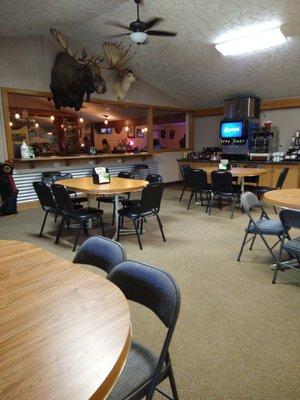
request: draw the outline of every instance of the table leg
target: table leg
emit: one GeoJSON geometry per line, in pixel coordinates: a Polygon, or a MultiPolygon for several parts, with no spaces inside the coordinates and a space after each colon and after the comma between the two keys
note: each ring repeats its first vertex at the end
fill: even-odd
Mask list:
{"type": "Polygon", "coordinates": [[[118,214],[119,206],[119,195],[117,194],[115,194],[115,233],[113,239],[114,240],[116,240],[118,227],[119,219],[119,212],[118,214]]]}
{"type": "Polygon", "coordinates": [[[244,177],[242,177],[241,180],[241,192],[244,193],[244,177]]]}

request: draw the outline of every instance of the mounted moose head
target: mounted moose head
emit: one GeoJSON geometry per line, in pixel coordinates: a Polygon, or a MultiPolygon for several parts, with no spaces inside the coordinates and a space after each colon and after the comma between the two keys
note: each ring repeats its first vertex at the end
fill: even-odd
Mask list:
{"type": "Polygon", "coordinates": [[[52,28],[51,27],[50,32],[62,47],[63,47],[64,51],[57,54],[54,66],[53,66],[51,74],[51,81],[50,88],[53,95],[53,100],[57,109],[64,107],[69,107],[74,108],[77,112],[82,106],[85,94],[86,92],[86,101],[89,102],[91,93],[95,92],[102,94],[106,92],[106,84],[101,74],[102,70],[100,64],[104,60],[94,55],[88,58],[84,49],[81,58],[76,58],[76,54],[72,53],[68,46],[68,44],[59,31],[52,28]]]}
{"type": "Polygon", "coordinates": [[[105,55],[108,63],[107,69],[114,69],[118,71],[120,79],[115,82],[113,86],[113,90],[118,100],[123,100],[126,96],[133,82],[137,81],[131,70],[129,70],[126,66],[131,59],[135,53],[130,54],[131,46],[130,44],[126,49],[126,45],[122,45],[122,43],[117,44],[115,43],[105,42],[102,46],[105,55]]]}

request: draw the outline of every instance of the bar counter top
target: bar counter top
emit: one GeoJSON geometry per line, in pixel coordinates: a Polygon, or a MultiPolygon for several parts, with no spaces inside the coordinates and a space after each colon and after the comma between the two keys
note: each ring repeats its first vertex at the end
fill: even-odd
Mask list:
{"type": "MultiPolygon", "coordinates": [[[[284,164],[289,165],[293,164],[298,165],[300,166],[300,161],[294,160],[289,160],[291,161],[286,160],[278,162],[272,161],[251,160],[231,160],[230,163],[233,164],[239,163],[244,164],[264,164],[273,165],[284,164]]],[[[219,160],[207,160],[199,159],[201,160],[195,159],[182,158],[177,160],[179,162],[184,162],[213,163],[218,163],[221,161],[219,160]]]]}
{"type": "Polygon", "coordinates": [[[14,161],[17,165],[28,163],[30,164],[30,169],[35,168],[35,165],[40,162],[64,162],[66,166],[70,165],[72,161],[76,161],[77,160],[82,161],[86,160],[95,162],[95,164],[99,164],[102,160],[113,159],[121,159],[136,158],[140,158],[145,159],[149,157],[152,157],[152,153],[144,152],[138,153],[100,153],[95,155],[83,154],[67,155],[39,156],[27,159],[15,158],[14,161]]]}

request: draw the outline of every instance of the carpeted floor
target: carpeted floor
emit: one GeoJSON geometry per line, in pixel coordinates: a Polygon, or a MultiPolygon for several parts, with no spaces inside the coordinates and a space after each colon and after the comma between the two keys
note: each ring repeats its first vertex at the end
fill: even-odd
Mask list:
{"type": "MultiPolygon", "coordinates": [[[[299,288],[300,274],[294,271],[279,272],[277,285],[271,285],[272,273],[270,267],[272,261],[259,239],[252,252],[246,249],[240,264],[236,259],[247,217],[237,210],[234,219],[230,220],[228,210],[214,210],[210,218],[199,204],[186,211],[187,195],[182,204],[178,202],[179,192],[168,188],[165,192],[161,213],[167,240],[166,244],[162,241],[159,230],[154,220],[146,222],[147,233],[142,237],[145,250],[140,251],[134,236],[120,237],[129,258],[163,267],[174,275],[181,289],[182,303],[180,316],[171,348],[171,354],[181,400],[288,400],[300,398],[299,379],[299,288]]],[[[0,218],[0,239],[11,239],[32,242],[69,260],[73,260],[72,245],[74,236],[65,233],[59,246],[54,246],[53,237],[56,228],[51,217],[46,227],[45,236],[42,240],[38,236],[43,213],[38,209],[20,212],[16,217],[0,218]]],[[[157,350],[164,330],[153,314],[139,306],[131,305],[134,336],[157,350]]],[[[107,228],[111,220],[110,207],[104,206],[107,228]]],[[[101,232],[94,228],[93,233],[101,232]]],[[[157,394],[155,399],[163,398],[157,394]]]]}

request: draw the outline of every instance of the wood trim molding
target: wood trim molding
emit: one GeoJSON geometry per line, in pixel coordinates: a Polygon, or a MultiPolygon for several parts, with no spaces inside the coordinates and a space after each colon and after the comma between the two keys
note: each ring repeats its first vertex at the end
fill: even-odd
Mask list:
{"type": "Polygon", "coordinates": [[[6,141],[7,151],[7,155],[8,159],[13,159],[14,155],[12,137],[11,128],[9,124],[10,120],[9,115],[8,91],[5,88],[1,88],[2,103],[3,111],[4,122],[6,141]]]}
{"type": "MultiPolygon", "coordinates": [[[[274,110],[279,109],[300,108],[300,97],[295,97],[293,98],[284,98],[280,99],[262,100],[261,103],[261,111],[274,110]]],[[[222,115],[223,113],[223,106],[215,107],[205,108],[194,110],[194,118],[222,115]]]]}

